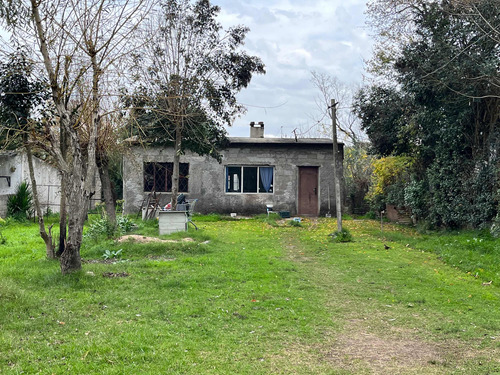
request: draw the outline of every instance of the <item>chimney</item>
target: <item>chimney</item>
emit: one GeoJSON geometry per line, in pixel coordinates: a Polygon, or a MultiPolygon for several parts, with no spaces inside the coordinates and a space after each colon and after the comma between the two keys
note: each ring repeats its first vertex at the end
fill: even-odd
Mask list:
{"type": "Polygon", "coordinates": [[[260,122],[257,124],[254,122],[250,122],[250,138],[264,138],[264,122],[260,122]]]}

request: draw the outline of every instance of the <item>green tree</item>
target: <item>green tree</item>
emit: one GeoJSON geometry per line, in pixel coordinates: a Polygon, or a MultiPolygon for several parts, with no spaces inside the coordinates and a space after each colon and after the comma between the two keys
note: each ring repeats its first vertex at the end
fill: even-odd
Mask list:
{"type": "Polygon", "coordinates": [[[420,0],[382,1],[371,2],[371,14],[375,21],[385,18],[390,29],[378,22],[381,40],[378,53],[372,61],[372,71],[391,78],[395,84],[390,89],[392,100],[386,101],[378,87],[367,88],[360,94],[357,109],[367,133],[373,141],[377,152],[382,155],[411,155],[416,158],[414,169],[414,183],[406,196],[429,206],[415,208],[435,225],[454,226],[484,226],[495,214],[499,141],[500,88],[498,84],[500,59],[500,49],[497,36],[499,23],[497,2],[489,0],[473,1],[476,14],[462,1],[447,1],[429,2],[420,0]],[[395,37],[389,42],[387,35],[395,37]]]}
{"type": "Polygon", "coordinates": [[[249,28],[238,26],[224,30],[216,18],[221,8],[211,5],[208,0],[199,0],[194,3],[188,0],[166,0],[161,3],[161,13],[153,20],[145,38],[147,42],[137,55],[136,73],[139,87],[134,94],[133,106],[143,108],[135,111],[135,117],[140,128],[135,130],[148,142],[165,145],[174,145],[174,166],[172,180],[172,201],[174,209],[177,201],[179,174],[179,157],[187,149],[202,155],[207,154],[220,159],[219,149],[226,143],[225,125],[231,125],[234,118],[246,110],[236,101],[236,94],[250,83],[253,74],[264,73],[264,66],[259,58],[249,55],[241,49],[249,28]]]}

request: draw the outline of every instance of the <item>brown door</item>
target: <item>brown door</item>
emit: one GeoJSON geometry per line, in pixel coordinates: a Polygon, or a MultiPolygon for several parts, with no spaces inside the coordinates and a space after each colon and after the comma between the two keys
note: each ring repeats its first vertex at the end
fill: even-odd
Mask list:
{"type": "Polygon", "coordinates": [[[299,167],[299,178],[298,201],[298,215],[317,216],[318,214],[318,167],[299,167]]]}

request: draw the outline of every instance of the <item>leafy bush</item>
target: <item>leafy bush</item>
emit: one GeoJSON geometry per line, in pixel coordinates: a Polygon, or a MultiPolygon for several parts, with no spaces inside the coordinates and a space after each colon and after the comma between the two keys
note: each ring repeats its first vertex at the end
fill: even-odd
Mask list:
{"type": "Polygon", "coordinates": [[[84,235],[84,238],[89,239],[96,241],[102,236],[106,236],[107,238],[111,238],[115,232],[115,228],[112,223],[108,220],[104,218],[98,218],[91,223],[88,228],[84,235]]]}
{"type": "Polygon", "coordinates": [[[94,241],[98,241],[102,237],[111,238],[116,235],[124,234],[129,232],[136,227],[135,223],[127,216],[117,216],[117,223],[116,227],[105,217],[98,218],[92,221],[88,227],[83,237],[94,241]]]}
{"type": "Polygon", "coordinates": [[[340,243],[350,242],[354,241],[352,235],[348,229],[343,227],[342,231],[336,231],[332,233],[329,235],[332,239],[332,241],[340,243]]]}
{"type": "Polygon", "coordinates": [[[429,219],[433,225],[454,228],[467,227],[482,228],[494,218],[496,210],[495,194],[496,176],[494,167],[483,163],[476,163],[472,161],[464,161],[458,156],[446,159],[438,159],[428,170],[427,175],[431,196],[429,208],[429,219]]]}
{"type": "Polygon", "coordinates": [[[135,223],[127,216],[118,216],[117,219],[117,225],[118,231],[122,234],[130,232],[135,227],[135,223]]]}
{"type": "Polygon", "coordinates": [[[18,220],[25,220],[30,217],[32,209],[32,193],[27,182],[21,182],[18,186],[15,194],[8,197],[7,206],[7,215],[14,218],[18,220]]]}
{"type": "MultiPolygon", "coordinates": [[[[3,235],[1,231],[1,230],[0,231],[0,244],[4,244],[6,243],[6,239],[3,235]]],[[[6,221],[2,218],[0,217],[0,229],[1,229],[1,227],[3,227],[6,223],[6,221]]]]}
{"type": "Polygon", "coordinates": [[[414,162],[413,158],[401,156],[392,156],[376,160],[373,164],[372,184],[366,197],[373,210],[380,211],[384,209],[386,204],[392,204],[399,206],[404,205],[404,189],[410,178],[410,173],[414,162]]]}
{"type": "Polygon", "coordinates": [[[123,213],[123,209],[124,201],[123,199],[119,200],[116,200],[116,213],[122,214],[123,213]]]}
{"type": "Polygon", "coordinates": [[[495,238],[500,238],[500,209],[492,223],[492,224],[490,228],[490,234],[495,238]]]}
{"type": "Polygon", "coordinates": [[[420,181],[412,180],[406,187],[404,190],[404,199],[405,205],[411,210],[412,216],[417,222],[422,218],[427,218],[428,212],[429,189],[426,185],[425,181],[420,181]]]}
{"type": "Polygon", "coordinates": [[[377,215],[376,212],[372,211],[368,211],[365,215],[361,216],[360,219],[366,219],[373,220],[377,219],[377,215]]]}

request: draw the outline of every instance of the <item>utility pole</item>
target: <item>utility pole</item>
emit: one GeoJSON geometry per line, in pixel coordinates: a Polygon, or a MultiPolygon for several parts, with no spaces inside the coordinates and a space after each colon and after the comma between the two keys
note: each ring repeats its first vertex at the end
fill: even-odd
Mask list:
{"type": "Polygon", "coordinates": [[[337,120],[336,111],[336,104],[335,99],[331,99],[332,122],[333,153],[333,164],[335,187],[336,209],[337,224],[337,228],[338,232],[342,232],[342,214],[341,191],[340,179],[339,166],[339,160],[337,134],[337,128],[336,124],[337,120]]]}

